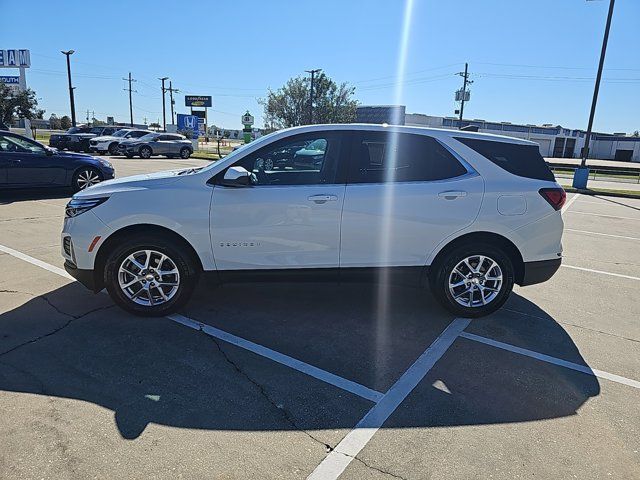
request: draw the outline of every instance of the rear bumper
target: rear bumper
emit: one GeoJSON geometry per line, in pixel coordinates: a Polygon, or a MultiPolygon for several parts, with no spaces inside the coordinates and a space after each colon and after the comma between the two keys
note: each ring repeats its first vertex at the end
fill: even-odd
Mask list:
{"type": "Polygon", "coordinates": [[[524,286],[536,284],[544,282],[550,279],[561,266],[561,258],[529,262],[524,262],[524,269],[522,281],[519,285],[524,286]]]}
{"type": "Polygon", "coordinates": [[[100,285],[99,289],[95,279],[94,270],[79,269],[68,260],[64,264],[65,270],[80,283],[93,292],[97,292],[103,288],[100,285]]]}

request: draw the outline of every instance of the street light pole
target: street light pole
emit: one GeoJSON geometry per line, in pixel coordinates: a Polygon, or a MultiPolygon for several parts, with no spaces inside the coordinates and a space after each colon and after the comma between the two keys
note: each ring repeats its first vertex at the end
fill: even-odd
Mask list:
{"type": "Polygon", "coordinates": [[[167,77],[162,77],[158,79],[161,80],[162,84],[162,91],[163,121],[163,131],[166,132],[166,113],[165,94],[166,90],[165,85],[165,81],[169,78],[167,77]]]}
{"type": "Polygon", "coordinates": [[[587,185],[589,170],[586,165],[586,161],[589,153],[590,142],[592,133],[592,128],[599,90],[608,41],[611,21],[614,8],[615,0],[610,0],[606,24],[597,74],[594,89],[587,131],[585,135],[585,142],[582,151],[580,167],[575,172],[573,182],[573,188],[585,189],[587,185]]]}
{"type": "Polygon", "coordinates": [[[72,87],[71,75],[70,62],[70,57],[74,52],[74,50],[69,50],[60,52],[66,56],[67,69],[68,73],[68,84],[70,100],[72,126],[75,127],[76,125],[75,102],[74,101],[74,87],[72,87]]]}

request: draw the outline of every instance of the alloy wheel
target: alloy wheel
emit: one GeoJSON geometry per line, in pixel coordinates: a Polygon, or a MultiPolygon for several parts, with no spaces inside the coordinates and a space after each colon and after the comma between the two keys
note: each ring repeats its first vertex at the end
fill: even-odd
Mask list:
{"type": "Polygon", "coordinates": [[[448,283],[449,291],[453,299],[459,304],[465,307],[482,307],[492,302],[498,295],[502,287],[503,281],[503,274],[502,270],[496,261],[487,256],[479,255],[471,255],[459,262],[450,273],[448,283]]]}
{"type": "Polygon", "coordinates": [[[77,186],[80,191],[95,184],[100,183],[101,179],[97,172],[93,170],[87,169],[89,170],[84,170],[79,173],[76,180],[77,186]]]}
{"type": "Polygon", "coordinates": [[[180,285],[180,274],[174,261],[165,254],[154,250],[139,250],[127,256],[120,265],[118,273],[118,283],[121,290],[131,301],[143,306],[154,306],[163,304],[171,300],[176,294],[180,285]]]}

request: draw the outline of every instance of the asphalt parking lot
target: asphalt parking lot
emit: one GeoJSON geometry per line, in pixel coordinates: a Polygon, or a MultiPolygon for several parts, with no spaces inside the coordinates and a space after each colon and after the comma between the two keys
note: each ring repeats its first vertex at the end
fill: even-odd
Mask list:
{"type": "MultiPolygon", "coordinates": [[[[0,396],[0,478],[306,478],[379,479],[388,478],[640,478],[640,200],[570,195],[565,210],[564,265],[549,283],[516,289],[503,309],[488,317],[472,321],[452,318],[425,290],[346,284],[249,284],[218,287],[202,283],[189,305],[178,315],[157,319],[135,318],[114,307],[107,295],[91,293],[65,275],[60,254],[60,231],[68,192],[26,192],[0,198],[0,396]],[[386,309],[379,308],[381,298],[387,298],[386,309]]],[[[208,163],[204,161],[114,159],[118,176],[208,163]]]]}

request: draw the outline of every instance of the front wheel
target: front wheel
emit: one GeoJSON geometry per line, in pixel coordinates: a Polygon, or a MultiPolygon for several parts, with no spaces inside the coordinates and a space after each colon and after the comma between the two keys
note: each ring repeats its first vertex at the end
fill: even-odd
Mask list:
{"type": "Polygon", "coordinates": [[[119,146],[117,142],[112,142],[108,147],[108,153],[113,156],[116,156],[118,153],[118,148],[119,146]]]}
{"type": "Polygon", "coordinates": [[[144,159],[148,159],[152,156],[152,152],[151,148],[147,146],[144,146],[140,148],[139,153],[140,157],[144,159]]]}
{"type": "Polygon", "coordinates": [[[102,175],[97,169],[89,167],[85,167],[87,168],[82,168],[75,173],[72,180],[72,187],[75,193],[79,191],[101,182],[103,180],[102,175]]]}
{"type": "Polygon", "coordinates": [[[128,312],[142,316],[163,316],[174,312],[187,302],[195,287],[198,274],[193,260],[179,243],[167,238],[145,235],[140,235],[129,239],[116,247],[109,255],[105,264],[104,279],[107,290],[115,303],[128,312]]]}
{"type": "Polygon", "coordinates": [[[514,269],[511,260],[503,251],[490,245],[480,244],[467,244],[459,247],[448,253],[435,267],[430,277],[430,283],[433,294],[445,308],[458,316],[469,318],[474,318],[487,315],[497,310],[504,304],[513,288],[514,280],[514,269]]]}

